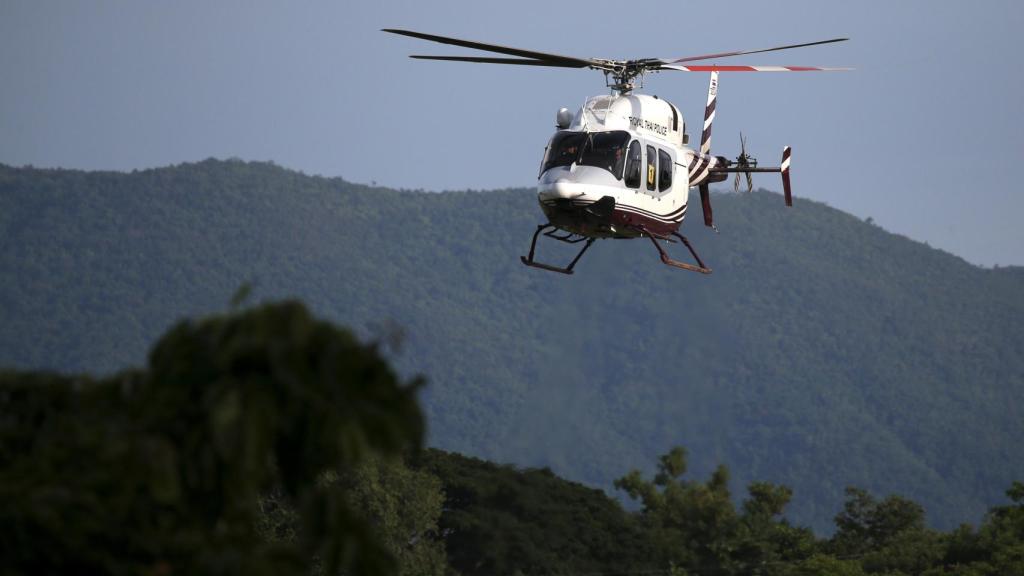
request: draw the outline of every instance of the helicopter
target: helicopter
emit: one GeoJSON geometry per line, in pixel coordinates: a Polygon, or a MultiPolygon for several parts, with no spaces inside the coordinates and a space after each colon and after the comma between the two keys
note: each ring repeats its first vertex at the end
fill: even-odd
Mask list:
{"type": "Polygon", "coordinates": [[[764,167],[746,152],[746,141],[741,132],[741,153],[734,160],[711,154],[711,134],[715,114],[720,72],[778,72],[839,71],[851,68],[693,64],[702,61],[848,41],[847,37],[754,50],[745,50],[666,59],[656,58],[617,60],[572,57],[399,29],[382,29],[383,32],[504,55],[500,57],[480,56],[410,55],[413,59],[494,64],[589,69],[603,72],[610,94],[589,97],[576,113],[562,107],[556,114],[556,131],[545,149],[538,176],[538,202],[548,221],[536,227],[528,255],[519,257],[524,265],[569,275],[596,239],[649,238],[665,265],[704,274],[711,273],[688,239],[678,232],[687,212],[690,188],[699,190],[705,225],[715,230],[709,185],[736,175],[734,186],[738,191],[740,174],[746,175],[748,192],[753,188],[751,173],[781,173],[786,206],[793,206],[790,179],[791,147],[784,146],[780,166],[764,167]],[[690,147],[686,123],[678,107],[657,96],[633,93],[643,86],[644,74],[665,71],[710,72],[710,80],[699,149],[690,147]],[[569,264],[563,267],[534,260],[540,235],[556,240],[583,246],[569,264]],[[661,244],[683,242],[696,264],[673,259],[661,244]]]}

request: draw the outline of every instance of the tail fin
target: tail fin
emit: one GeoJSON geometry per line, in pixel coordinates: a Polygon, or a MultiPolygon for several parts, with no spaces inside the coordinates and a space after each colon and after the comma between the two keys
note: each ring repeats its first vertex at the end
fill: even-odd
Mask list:
{"type": "Polygon", "coordinates": [[[699,184],[699,190],[702,204],[705,226],[713,228],[717,233],[717,229],[713,222],[713,213],[710,201],[710,195],[708,183],[699,184]]]}
{"type": "Polygon", "coordinates": [[[701,146],[700,151],[702,155],[707,155],[710,153],[712,120],[714,120],[718,86],[718,70],[711,72],[708,96],[705,112],[703,131],[701,139],[701,146]]]}
{"type": "Polygon", "coordinates": [[[785,146],[784,149],[780,171],[782,176],[785,202],[786,206],[792,206],[792,197],[790,181],[790,170],[791,148],[790,146],[785,146]]]}

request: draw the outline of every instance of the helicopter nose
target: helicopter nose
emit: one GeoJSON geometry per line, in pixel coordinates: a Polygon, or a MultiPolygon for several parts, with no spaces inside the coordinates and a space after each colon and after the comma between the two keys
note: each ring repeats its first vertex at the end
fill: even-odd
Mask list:
{"type": "Polygon", "coordinates": [[[575,188],[574,183],[567,179],[560,178],[545,188],[540,194],[546,199],[564,199],[571,198],[579,194],[575,188]]]}
{"type": "Polygon", "coordinates": [[[574,191],[571,180],[566,179],[558,179],[552,187],[552,191],[557,198],[569,198],[574,191]]]}

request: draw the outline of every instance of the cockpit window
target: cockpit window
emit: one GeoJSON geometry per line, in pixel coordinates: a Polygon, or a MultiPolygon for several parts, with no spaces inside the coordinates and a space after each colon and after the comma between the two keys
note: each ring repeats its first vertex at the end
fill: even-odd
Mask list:
{"type": "Polygon", "coordinates": [[[587,133],[580,158],[578,162],[581,165],[600,167],[611,172],[617,179],[621,179],[625,160],[625,149],[630,139],[629,133],[623,131],[587,133]]]}
{"type": "Polygon", "coordinates": [[[574,163],[602,168],[612,173],[617,179],[621,179],[625,163],[626,147],[630,139],[629,133],[624,131],[602,132],[589,133],[561,131],[555,134],[547,148],[541,170],[541,174],[554,167],[561,166],[568,166],[574,163]]]}
{"type": "Polygon", "coordinates": [[[577,161],[585,137],[585,133],[562,131],[555,134],[552,138],[546,150],[541,170],[541,174],[554,167],[561,166],[568,166],[577,161]]]}

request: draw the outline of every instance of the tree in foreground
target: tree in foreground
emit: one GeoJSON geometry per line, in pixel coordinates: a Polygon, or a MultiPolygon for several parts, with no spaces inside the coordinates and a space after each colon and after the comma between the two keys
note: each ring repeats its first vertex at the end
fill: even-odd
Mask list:
{"type": "Polygon", "coordinates": [[[790,488],[763,482],[751,484],[748,489],[749,495],[738,512],[730,496],[728,470],[720,465],[706,482],[685,480],[687,461],[685,448],[677,447],[660,458],[658,470],[653,480],[646,480],[636,469],[615,482],[615,486],[643,504],[642,515],[650,534],[665,557],[661,559],[663,564],[694,573],[710,572],[728,574],[775,573],[777,568],[808,558],[814,552],[815,540],[810,530],[791,526],[781,516],[792,495],[790,488]]]}
{"type": "Polygon", "coordinates": [[[993,507],[977,531],[968,525],[962,525],[949,535],[943,565],[956,567],[958,571],[930,572],[927,576],[936,576],[949,573],[979,575],[1024,574],[1024,483],[1017,481],[1005,492],[1012,504],[993,507]]]}
{"type": "Polygon", "coordinates": [[[349,332],[313,318],[300,303],[280,303],[175,326],[153,347],[147,368],[104,379],[11,373],[0,375],[0,505],[0,554],[8,570],[27,573],[189,574],[308,574],[315,558],[325,573],[377,574],[395,571],[395,560],[339,483],[320,481],[325,469],[346,475],[373,456],[397,455],[422,444],[423,418],[415,397],[420,381],[402,383],[373,346],[359,343],[349,332]],[[293,538],[267,538],[259,529],[259,495],[272,493],[297,512],[293,538]]]}
{"type": "MultiPolygon", "coordinates": [[[[350,506],[361,511],[362,516],[370,525],[378,540],[395,561],[392,572],[399,576],[443,576],[447,568],[447,559],[438,524],[441,515],[444,498],[440,480],[428,472],[410,469],[401,458],[388,458],[373,456],[341,473],[331,470],[323,472],[318,479],[318,484],[340,489],[350,506]]],[[[296,542],[302,519],[298,512],[277,489],[259,497],[258,531],[269,541],[296,542]]],[[[318,574],[325,573],[318,563],[313,571],[318,574]]]]}

